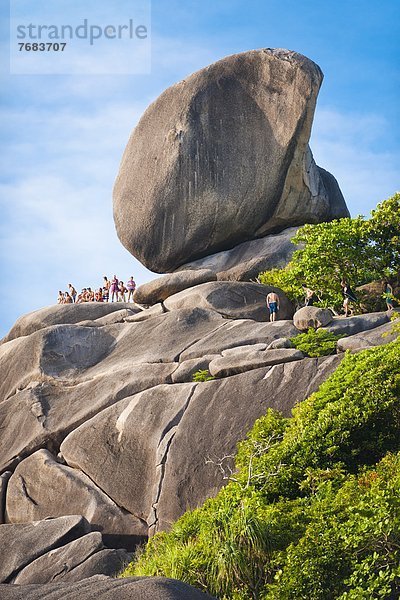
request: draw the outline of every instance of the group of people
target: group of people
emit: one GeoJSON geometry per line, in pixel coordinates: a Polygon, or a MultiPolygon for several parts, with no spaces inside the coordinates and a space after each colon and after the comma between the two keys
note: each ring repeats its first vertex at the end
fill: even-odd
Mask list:
{"type": "MultiPolygon", "coordinates": [[[[359,303],[356,295],[351,288],[349,282],[344,279],[341,282],[341,289],[343,300],[344,317],[348,317],[351,313],[351,303],[359,303]]],[[[266,298],[266,302],[270,315],[270,321],[272,322],[276,321],[279,309],[279,296],[274,292],[270,292],[266,298]]],[[[393,310],[394,306],[393,305],[393,288],[388,281],[384,281],[383,285],[384,291],[383,296],[386,302],[387,310],[393,310]]],[[[312,306],[315,301],[321,301],[315,290],[313,290],[304,284],[302,284],[305,296],[305,306],[312,306]]]]}
{"type": "MultiPolygon", "coordinates": [[[[343,300],[344,315],[346,318],[351,310],[350,303],[357,303],[358,301],[357,297],[346,280],[343,279],[341,282],[341,289],[343,300]]],[[[313,290],[304,284],[301,284],[305,294],[305,306],[312,306],[316,300],[321,301],[315,290],[313,290]]]]}
{"type": "Polygon", "coordinates": [[[133,295],[136,288],[136,284],[132,275],[125,285],[123,281],[118,279],[115,274],[111,280],[104,276],[102,286],[95,290],[90,287],[85,288],[78,294],[75,288],[72,284],[68,284],[68,291],[63,292],[59,290],[57,304],[68,304],[90,302],[133,302],[133,295]]]}

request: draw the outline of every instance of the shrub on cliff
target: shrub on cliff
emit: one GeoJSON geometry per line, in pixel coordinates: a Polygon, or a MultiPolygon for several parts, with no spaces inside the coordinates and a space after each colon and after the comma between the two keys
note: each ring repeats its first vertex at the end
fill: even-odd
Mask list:
{"type": "Polygon", "coordinates": [[[194,373],[192,377],[192,381],[197,383],[202,382],[210,381],[215,379],[215,377],[211,375],[209,371],[207,370],[199,370],[194,373]]]}
{"type": "Polygon", "coordinates": [[[316,330],[314,328],[310,328],[306,333],[300,334],[290,339],[294,347],[302,351],[306,356],[313,357],[329,356],[336,353],[337,345],[337,341],[345,336],[342,335],[337,335],[321,328],[316,330]]]}
{"type": "Polygon", "coordinates": [[[313,225],[308,224],[300,228],[292,241],[303,246],[294,253],[291,262],[283,269],[273,269],[260,274],[259,279],[261,283],[281,288],[295,304],[300,305],[304,297],[303,284],[316,291],[319,298],[318,305],[340,310],[342,299],[340,282],[343,277],[355,287],[380,279],[398,279],[400,263],[400,193],[396,193],[390,198],[379,204],[371,213],[371,218],[367,220],[360,216],[353,218],[346,218],[313,225]]]}
{"type": "Polygon", "coordinates": [[[395,597],[400,588],[398,563],[400,544],[399,457],[394,454],[400,448],[400,340],[385,346],[346,356],[334,374],[309,398],[294,409],[291,420],[271,410],[255,424],[245,441],[240,444],[236,462],[238,470],[231,482],[213,499],[208,500],[202,507],[186,514],[176,522],[170,533],[161,533],[152,538],[124,575],[161,575],[181,579],[224,599],[306,599],[395,597]]]}

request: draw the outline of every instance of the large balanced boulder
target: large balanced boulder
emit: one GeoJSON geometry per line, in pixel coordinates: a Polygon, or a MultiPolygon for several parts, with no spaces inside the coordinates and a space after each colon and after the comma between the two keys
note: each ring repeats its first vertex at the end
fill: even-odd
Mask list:
{"type": "Polygon", "coordinates": [[[262,49],[229,56],[199,71],[167,89],[145,112],[131,136],[124,154],[114,189],[114,218],[118,235],[124,246],[153,272],[169,272],[188,262],[233,247],[238,244],[308,222],[320,222],[349,215],[337,183],[333,176],[316,166],[308,146],[316,100],[323,76],[318,66],[306,57],[291,51],[279,49],[262,49]]]}

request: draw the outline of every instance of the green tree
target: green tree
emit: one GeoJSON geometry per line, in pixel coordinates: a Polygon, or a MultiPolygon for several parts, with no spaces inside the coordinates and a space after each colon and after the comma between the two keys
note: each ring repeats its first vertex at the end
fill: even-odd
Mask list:
{"type": "Polygon", "coordinates": [[[379,204],[376,209],[371,212],[371,218],[366,224],[368,235],[370,242],[376,250],[374,253],[374,268],[384,277],[396,279],[399,283],[400,256],[400,194],[398,191],[390,198],[379,204]]]}
{"type": "Polygon", "coordinates": [[[260,274],[259,278],[262,283],[281,288],[295,304],[300,304],[304,296],[302,284],[315,290],[319,299],[317,305],[331,307],[337,310],[341,308],[342,300],[340,281],[344,278],[354,287],[382,278],[394,278],[398,273],[400,265],[400,194],[397,193],[392,197],[379,204],[369,220],[361,216],[336,220],[315,225],[306,225],[300,228],[291,242],[301,246],[293,255],[291,262],[283,269],[274,269],[260,274]]]}

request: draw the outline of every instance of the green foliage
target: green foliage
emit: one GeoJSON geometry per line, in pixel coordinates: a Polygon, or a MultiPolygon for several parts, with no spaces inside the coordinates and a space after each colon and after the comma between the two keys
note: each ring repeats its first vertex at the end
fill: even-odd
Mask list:
{"type": "Polygon", "coordinates": [[[304,297],[303,284],[316,291],[319,300],[316,304],[323,307],[331,307],[339,311],[343,303],[340,282],[343,278],[347,280],[355,287],[377,279],[397,277],[400,263],[400,194],[396,193],[393,197],[379,204],[368,221],[361,216],[341,219],[315,225],[305,225],[299,229],[292,242],[302,247],[293,254],[291,262],[283,269],[274,269],[260,274],[259,279],[261,283],[281,288],[296,305],[300,305],[304,297]]]}
{"type": "Polygon", "coordinates": [[[150,540],[146,548],[137,561],[125,571],[124,576],[168,575],[208,590],[212,593],[229,597],[232,590],[244,588],[250,590],[249,599],[252,592],[257,593],[263,580],[265,557],[270,554],[271,538],[268,522],[261,518],[257,510],[257,502],[250,497],[242,497],[231,488],[228,493],[221,492],[217,499],[208,500],[202,508],[186,514],[175,525],[171,534],[158,534],[150,540]]]}
{"type": "Polygon", "coordinates": [[[324,329],[316,329],[310,328],[307,333],[300,334],[290,339],[294,347],[300,350],[309,357],[318,357],[331,355],[336,353],[337,345],[337,341],[345,336],[342,335],[336,335],[324,329]]]}
{"type": "Polygon", "coordinates": [[[254,448],[250,438],[239,445],[237,463],[241,470],[238,476],[244,482],[246,467],[251,457],[254,486],[262,491],[266,498],[271,501],[281,496],[296,497],[301,493],[301,483],[308,468],[319,469],[343,467],[350,472],[355,472],[362,464],[372,464],[393,448],[400,435],[400,340],[357,354],[346,354],[338,368],[320,387],[318,391],[294,408],[292,417],[280,443],[261,454],[254,448]]]}
{"type": "Polygon", "coordinates": [[[392,316],[391,321],[392,319],[393,323],[392,333],[400,333],[400,314],[396,313],[396,314],[392,316]]]}
{"type": "Polygon", "coordinates": [[[199,370],[193,374],[192,378],[193,382],[204,382],[212,380],[216,379],[214,378],[216,377],[212,376],[208,370],[199,370]]]}
{"type": "Polygon", "coordinates": [[[398,191],[390,198],[379,204],[376,209],[371,212],[371,218],[366,224],[369,237],[376,250],[374,257],[375,262],[374,267],[376,271],[388,278],[394,277],[399,275],[400,258],[400,194],[398,191]]]}
{"type": "Polygon", "coordinates": [[[348,476],[339,487],[330,481],[321,482],[308,508],[308,523],[300,540],[292,542],[284,555],[275,582],[267,588],[264,598],[270,600],[289,600],[293,598],[306,600],[336,598],[343,600],[399,597],[400,589],[400,455],[388,454],[376,467],[362,470],[358,476],[348,476]]]}
{"type": "Polygon", "coordinates": [[[186,514],[176,522],[170,533],[156,534],[125,572],[124,576],[159,575],[181,579],[224,600],[274,600],[293,599],[316,600],[396,597],[400,590],[399,560],[400,556],[400,457],[394,453],[400,448],[400,340],[390,344],[345,357],[338,368],[316,393],[294,409],[291,420],[271,410],[256,422],[246,440],[239,445],[236,463],[238,470],[231,482],[213,499],[208,500],[202,507],[186,514]]]}

